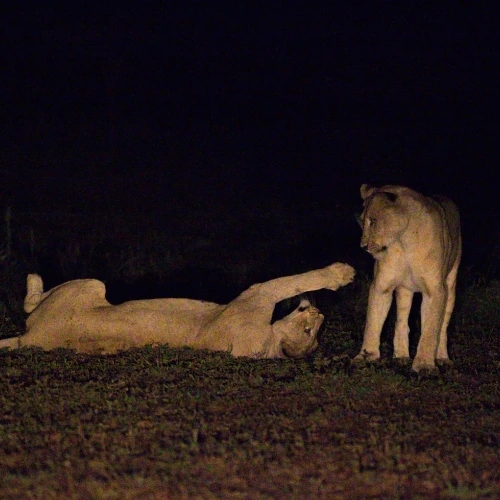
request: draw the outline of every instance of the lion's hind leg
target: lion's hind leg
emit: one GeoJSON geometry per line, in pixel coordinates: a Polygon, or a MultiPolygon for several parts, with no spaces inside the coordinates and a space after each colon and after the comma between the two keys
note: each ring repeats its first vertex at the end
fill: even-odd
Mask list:
{"type": "Polygon", "coordinates": [[[28,274],[27,279],[27,292],[26,296],[24,300],[24,308],[25,312],[30,313],[38,306],[41,301],[43,297],[43,282],[41,277],[37,274],[28,274]]]}
{"type": "Polygon", "coordinates": [[[447,332],[453,310],[454,309],[456,293],[456,284],[458,268],[458,263],[450,272],[446,279],[447,293],[447,297],[443,322],[439,334],[439,338],[436,357],[436,361],[440,364],[446,364],[451,363],[449,359],[447,346],[448,334],[447,332]]]}
{"type": "Polygon", "coordinates": [[[431,293],[423,293],[421,309],[421,333],[415,358],[412,365],[413,371],[418,372],[425,370],[432,372],[436,370],[435,362],[439,339],[439,336],[443,321],[447,299],[447,293],[444,284],[437,284],[431,291],[431,293]]]}

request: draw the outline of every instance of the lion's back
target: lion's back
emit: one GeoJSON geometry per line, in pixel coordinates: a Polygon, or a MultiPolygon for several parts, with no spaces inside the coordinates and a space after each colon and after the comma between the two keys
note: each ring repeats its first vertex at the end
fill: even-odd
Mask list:
{"type": "Polygon", "coordinates": [[[437,203],[440,209],[439,214],[439,224],[436,226],[440,233],[435,235],[436,241],[442,241],[444,247],[443,264],[446,275],[461,257],[462,247],[460,217],[459,211],[457,206],[450,198],[440,195],[430,198],[437,203]]]}
{"type": "Polygon", "coordinates": [[[429,267],[429,272],[433,269],[439,269],[443,277],[447,275],[460,258],[461,254],[461,240],[460,217],[457,205],[448,197],[441,195],[426,196],[413,190],[408,189],[401,192],[400,197],[404,200],[407,196],[407,213],[409,218],[408,231],[418,235],[413,241],[413,248],[411,244],[407,249],[422,266],[426,266],[430,259],[436,264],[429,267]],[[418,210],[419,204],[422,210],[418,210]]]}
{"type": "Polygon", "coordinates": [[[458,241],[460,237],[460,216],[458,208],[456,204],[449,198],[445,196],[439,195],[435,195],[430,198],[438,203],[442,210],[443,223],[443,227],[450,233],[454,240],[458,241]]]}

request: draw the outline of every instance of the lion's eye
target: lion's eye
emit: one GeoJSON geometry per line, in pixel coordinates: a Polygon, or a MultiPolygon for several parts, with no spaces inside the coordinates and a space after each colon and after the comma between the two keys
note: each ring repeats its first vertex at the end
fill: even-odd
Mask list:
{"type": "Polygon", "coordinates": [[[311,333],[312,329],[311,327],[306,327],[304,331],[305,331],[305,333],[309,335],[311,333]]]}
{"type": "Polygon", "coordinates": [[[369,225],[370,227],[375,225],[376,223],[376,219],[374,218],[370,218],[369,221],[369,225]]]}

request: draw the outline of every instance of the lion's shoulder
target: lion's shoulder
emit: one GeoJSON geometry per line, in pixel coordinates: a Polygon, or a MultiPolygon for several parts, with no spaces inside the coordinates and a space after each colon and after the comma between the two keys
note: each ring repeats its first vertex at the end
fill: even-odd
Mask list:
{"type": "Polygon", "coordinates": [[[362,217],[363,227],[362,245],[375,259],[380,259],[394,248],[398,248],[398,253],[411,254],[412,261],[429,262],[429,259],[437,260],[444,259],[443,267],[448,268],[450,259],[454,262],[460,254],[461,241],[460,232],[460,220],[458,208],[452,200],[442,195],[427,196],[405,186],[386,185],[380,188],[363,185],[361,190],[364,206],[362,217]]]}
{"type": "Polygon", "coordinates": [[[394,220],[402,217],[406,217],[410,220],[414,220],[418,219],[420,224],[432,223],[434,221],[438,221],[438,225],[434,228],[439,228],[453,221],[459,221],[460,217],[457,205],[448,197],[440,194],[427,196],[417,191],[405,186],[387,185],[374,190],[372,196],[378,194],[386,197],[386,203],[381,205],[381,210],[389,213],[394,220]],[[391,210],[392,206],[390,202],[397,206],[399,205],[400,210],[391,210]]]}

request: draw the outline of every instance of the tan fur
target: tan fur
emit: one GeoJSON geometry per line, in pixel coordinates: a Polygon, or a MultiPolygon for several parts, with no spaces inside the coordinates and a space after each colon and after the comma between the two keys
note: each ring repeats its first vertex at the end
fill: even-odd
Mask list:
{"type": "Polygon", "coordinates": [[[43,293],[43,284],[39,275],[28,275],[25,310],[31,313],[27,319],[27,332],[20,337],[0,341],[0,347],[38,346],[46,350],[62,347],[75,349],[80,352],[113,353],[127,348],[166,343],[172,347],[189,347],[231,352],[235,356],[248,356],[260,358],[298,357],[306,355],[317,347],[317,333],[324,319],[323,315],[307,301],[303,300],[300,307],[281,320],[270,324],[275,304],[282,300],[305,292],[324,288],[335,290],[351,282],[355,271],[347,264],[336,263],[322,269],[276,279],[252,286],[227,305],[187,299],[161,299],[133,301],[114,306],[105,299],[105,286],[102,282],[90,279],[70,281],[43,293]]]}
{"type": "Polygon", "coordinates": [[[375,259],[374,279],[370,287],[367,316],[361,353],[354,360],[379,358],[380,335],[395,292],[397,307],[397,321],[394,340],[394,357],[399,358],[409,358],[408,319],[414,292],[422,292],[421,320],[422,330],[415,358],[412,365],[413,370],[435,369],[435,362],[449,362],[447,347],[447,329],[454,306],[457,273],[461,257],[461,240],[459,212],[454,203],[445,197],[430,198],[406,187],[389,185],[379,188],[374,188],[364,184],[360,190],[364,208],[361,218],[363,230],[361,244],[375,259]]]}

